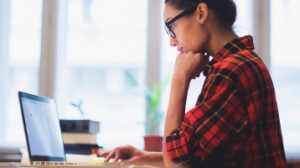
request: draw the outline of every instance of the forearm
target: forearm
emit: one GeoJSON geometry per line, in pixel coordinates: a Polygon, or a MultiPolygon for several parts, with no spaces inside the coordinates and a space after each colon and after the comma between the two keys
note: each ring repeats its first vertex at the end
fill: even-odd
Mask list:
{"type": "MultiPolygon", "coordinates": [[[[185,108],[188,89],[190,81],[184,77],[181,77],[175,76],[172,81],[171,88],[170,98],[168,108],[165,125],[164,138],[164,142],[166,139],[166,137],[171,134],[171,132],[175,130],[180,124],[184,117],[185,113],[185,108]]],[[[166,167],[175,167],[174,163],[172,162],[168,156],[167,152],[165,148],[165,141],[164,143],[164,149],[163,153],[164,161],[166,167]]]]}
{"type": "Polygon", "coordinates": [[[185,109],[187,93],[189,85],[189,81],[186,79],[182,77],[174,77],[171,84],[170,98],[169,101],[167,113],[165,125],[164,135],[166,136],[168,135],[178,127],[180,123],[183,119],[185,113],[185,109]]]}

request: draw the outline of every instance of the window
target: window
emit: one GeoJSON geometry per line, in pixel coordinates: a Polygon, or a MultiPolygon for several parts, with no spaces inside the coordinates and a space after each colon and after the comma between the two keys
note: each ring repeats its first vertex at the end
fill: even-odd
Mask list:
{"type": "Polygon", "coordinates": [[[243,0],[245,1],[234,0],[236,4],[237,8],[237,16],[236,21],[234,25],[234,31],[240,36],[249,35],[247,34],[253,35],[253,16],[252,18],[253,12],[253,4],[252,6],[253,1],[251,0],[243,0]]]}
{"type": "Polygon", "coordinates": [[[276,93],[282,128],[285,150],[289,153],[299,152],[300,148],[300,125],[299,120],[300,116],[298,107],[300,100],[299,96],[300,94],[300,57],[297,49],[299,44],[298,40],[300,36],[298,32],[300,28],[300,23],[298,17],[300,14],[298,7],[300,5],[300,1],[296,0],[277,0],[275,1],[271,1],[271,66],[271,70],[276,93]]]}
{"type": "MultiPolygon", "coordinates": [[[[0,54],[4,61],[1,63],[6,68],[7,76],[6,80],[1,80],[5,87],[1,95],[1,117],[0,121],[3,125],[0,129],[3,129],[4,135],[1,133],[0,141],[8,142],[14,144],[21,144],[25,145],[25,135],[23,134],[23,129],[19,104],[17,95],[17,91],[21,90],[30,92],[36,94],[38,89],[38,74],[41,40],[41,22],[42,0],[13,0],[9,1],[1,1],[0,4],[6,11],[3,16],[6,16],[9,21],[4,24],[2,16],[0,20],[7,29],[2,29],[4,30],[7,38],[1,39],[2,44],[7,43],[7,48],[2,48],[7,51],[4,55],[0,54]],[[22,138],[15,138],[21,136],[19,135],[24,135],[22,138]]],[[[2,79],[6,76],[1,76],[2,79]]]]}
{"type": "Polygon", "coordinates": [[[86,115],[85,117],[100,121],[101,129],[98,143],[106,149],[112,148],[118,145],[133,144],[140,148],[143,147],[145,100],[144,96],[145,92],[144,83],[146,48],[147,0],[112,1],[80,0],[68,0],[67,26],[66,63],[66,79],[59,81],[59,85],[64,85],[64,89],[60,91],[59,95],[63,97],[60,102],[60,118],[80,118],[79,111],[69,104],[82,102],[82,108],[86,115]]]}
{"type": "MultiPolygon", "coordinates": [[[[62,73],[63,78],[57,78],[52,85],[60,85],[54,92],[59,105],[59,114],[61,118],[80,118],[79,111],[69,104],[82,102],[82,106],[87,118],[101,121],[101,132],[99,136],[99,144],[109,149],[119,145],[132,144],[139,148],[143,148],[145,101],[146,79],[153,79],[158,79],[157,75],[163,80],[167,77],[171,77],[174,63],[177,53],[176,48],[169,47],[169,38],[165,33],[162,25],[160,26],[162,36],[161,49],[154,48],[162,53],[154,55],[161,55],[153,62],[161,62],[161,68],[150,64],[146,57],[149,47],[147,39],[148,31],[159,25],[149,23],[149,17],[157,19],[162,16],[154,10],[149,10],[149,2],[155,2],[150,0],[107,1],[93,0],[69,0],[57,2],[67,4],[66,6],[56,7],[45,5],[46,12],[49,8],[56,8],[50,11],[52,17],[56,11],[65,12],[57,26],[59,30],[64,29],[67,33],[61,33],[58,38],[61,43],[67,42],[58,49],[61,54],[56,67],[62,66],[64,71],[56,70],[62,73]],[[157,68],[158,74],[147,74],[146,67],[157,68]]],[[[0,75],[1,80],[0,95],[0,130],[1,134],[0,142],[25,145],[25,136],[19,138],[23,131],[19,105],[17,97],[17,91],[24,90],[38,95],[39,79],[38,73],[41,69],[51,71],[44,67],[40,67],[41,44],[42,6],[43,0],[7,0],[0,2],[0,75]]],[[[297,33],[300,27],[299,17],[299,11],[296,7],[300,5],[298,0],[273,0],[271,4],[271,73],[276,91],[286,152],[295,152],[300,150],[300,124],[296,121],[300,117],[298,109],[300,90],[300,58],[297,53],[297,41],[300,37],[297,33]]],[[[259,11],[254,11],[252,0],[236,1],[238,11],[237,20],[234,29],[238,35],[254,34],[253,15],[259,11]]],[[[186,111],[193,107],[202,87],[204,76],[193,81],[190,86],[186,107],[186,111]]],[[[170,83],[165,90],[161,105],[161,110],[166,113],[169,97],[170,83]]],[[[161,37],[151,39],[153,43],[158,44],[161,37]]],[[[57,48],[51,46],[50,49],[57,51],[57,48]]],[[[151,8],[156,8],[156,3],[151,8]]],[[[263,1],[255,0],[259,3],[263,1]]]]}

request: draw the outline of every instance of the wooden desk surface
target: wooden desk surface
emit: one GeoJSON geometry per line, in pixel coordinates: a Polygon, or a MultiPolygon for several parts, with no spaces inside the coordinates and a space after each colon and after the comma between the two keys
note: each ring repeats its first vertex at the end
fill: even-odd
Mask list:
{"type": "MultiPolygon", "coordinates": [[[[74,162],[79,164],[84,163],[90,163],[95,165],[84,165],[76,166],[76,167],[85,168],[96,168],[94,167],[103,168],[107,168],[105,167],[111,168],[115,167],[126,168],[159,168],[155,166],[145,165],[135,165],[123,166],[119,164],[111,162],[110,163],[102,162],[103,158],[99,158],[95,160],[94,156],[93,155],[89,156],[75,155],[67,155],[67,162],[74,162]]],[[[3,167],[9,167],[30,168],[68,168],[75,167],[75,166],[74,165],[66,166],[67,165],[61,166],[53,166],[55,165],[47,166],[30,166],[28,155],[24,154],[23,159],[22,156],[17,154],[0,154],[0,168],[3,167]],[[21,157],[22,158],[22,165],[21,162],[21,157]]]]}
{"type": "Polygon", "coordinates": [[[0,167],[6,167],[23,168],[72,168],[76,167],[81,168],[115,168],[113,167],[118,168],[157,168],[159,167],[144,165],[146,166],[140,165],[135,165],[123,166],[119,166],[108,164],[101,165],[85,166],[21,166],[21,164],[19,163],[0,163],[0,167]]]}
{"type": "Polygon", "coordinates": [[[3,167],[7,167],[24,168],[71,168],[75,167],[86,168],[115,168],[113,167],[120,168],[159,168],[155,166],[143,165],[133,165],[123,166],[118,164],[112,163],[105,163],[94,165],[89,165],[71,166],[72,165],[68,166],[64,165],[65,166],[24,166],[20,164],[22,163],[12,162],[4,162],[0,163],[0,168],[3,167]]]}

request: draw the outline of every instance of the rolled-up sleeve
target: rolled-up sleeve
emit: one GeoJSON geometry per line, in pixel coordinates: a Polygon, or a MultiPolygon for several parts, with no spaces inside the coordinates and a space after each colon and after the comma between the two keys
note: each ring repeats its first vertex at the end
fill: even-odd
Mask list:
{"type": "Polygon", "coordinates": [[[202,91],[203,101],[198,103],[199,104],[186,113],[184,118],[179,127],[166,137],[166,147],[168,155],[175,163],[185,163],[189,162],[197,149],[200,149],[200,155],[202,162],[220,145],[231,136],[235,135],[241,132],[248,123],[248,118],[242,104],[241,93],[232,80],[226,76],[221,74],[213,75],[202,91]]]}

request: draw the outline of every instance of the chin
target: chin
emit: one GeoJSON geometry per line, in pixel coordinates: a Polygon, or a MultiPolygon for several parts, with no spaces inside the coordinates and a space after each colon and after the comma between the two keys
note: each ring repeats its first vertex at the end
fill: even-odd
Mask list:
{"type": "Polygon", "coordinates": [[[203,49],[200,49],[195,52],[199,53],[205,53],[207,52],[203,49]]]}

